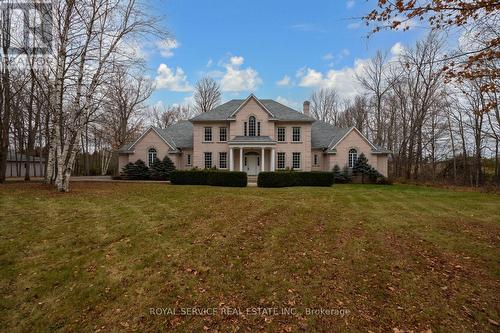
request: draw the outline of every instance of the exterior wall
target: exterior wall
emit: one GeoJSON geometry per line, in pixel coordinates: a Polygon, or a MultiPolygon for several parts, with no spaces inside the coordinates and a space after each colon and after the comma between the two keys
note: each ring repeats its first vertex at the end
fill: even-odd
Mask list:
{"type": "Polygon", "coordinates": [[[268,136],[272,138],[274,137],[274,122],[269,121],[270,116],[268,112],[263,109],[254,99],[250,99],[238,112],[235,116],[235,121],[232,121],[230,125],[230,137],[231,139],[238,135],[244,135],[244,122],[248,122],[249,117],[253,115],[256,117],[256,122],[261,122],[261,136],[268,136]]]}
{"type": "Polygon", "coordinates": [[[125,165],[129,163],[129,154],[119,154],[118,157],[118,174],[120,174],[122,170],[122,169],[125,165]]]}
{"type": "Polygon", "coordinates": [[[185,149],[181,152],[183,153],[179,155],[179,170],[188,170],[193,168],[194,167],[193,160],[193,150],[191,149],[185,149]],[[191,164],[188,164],[188,155],[191,155],[191,164]]]}
{"type": "Polygon", "coordinates": [[[353,148],[357,150],[358,156],[362,153],[367,157],[368,163],[379,171],[382,175],[387,176],[387,155],[372,154],[372,146],[357,132],[353,130],[341,141],[336,145],[336,154],[329,154],[329,171],[337,164],[341,169],[348,164],[348,151],[353,148]]]}
{"type": "MultiPolygon", "coordinates": [[[[285,152],[285,167],[292,168],[292,152],[301,152],[301,166],[300,170],[307,171],[311,171],[312,167],[311,140],[311,123],[289,123],[277,122],[276,127],[275,134],[272,135],[273,139],[277,139],[277,127],[285,127],[286,129],[285,137],[286,141],[284,142],[278,142],[276,145],[276,153],[281,152],[285,152]],[[301,127],[301,142],[292,142],[292,127],[301,127]]],[[[275,160],[277,167],[277,156],[275,160]]]]}
{"type": "Polygon", "coordinates": [[[311,154],[311,162],[310,160],[311,166],[311,171],[320,171],[327,170],[327,169],[324,164],[325,164],[325,156],[323,156],[323,151],[320,149],[312,149],[311,154]],[[318,157],[318,165],[314,165],[314,155],[317,155],[318,157]]]}
{"type": "MultiPolygon", "coordinates": [[[[25,164],[27,162],[16,162],[8,161],[6,165],[6,177],[24,177],[26,173],[26,169],[25,164]]],[[[45,163],[42,162],[42,165],[40,165],[40,162],[31,162],[30,169],[30,177],[43,177],[44,173],[45,163]]]]}
{"type": "MultiPolygon", "coordinates": [[[[134,153],[128,155],[128,158],[122,154],[119,155],[119,170],[121,171],[124,165],[130,162],[134,163],[140,159],[147,164],[148,162],[148,150],[151,148],[155,148],[157,151],[157,159],[163,159],[167,155],[170,148],[161,137],[158,136],[154,130],[150,129],[134,147],[134,153]]],[[[169,156],[172,160],[176,167],[179,168],[178,160],[175,155],[169,154],[169,156]]]]}
{"type": "MultiPolygon", "coordinates": [[[[193,127],[193,167],[204,168],[204,152],[212,152],[212,165],[219,166],[219,152],[227,152],[229,158],[229,146],[227,142],[219,142],[219,127],[228,127],[228,139],[231,137],[231,132],[229,122],[208,122],[206,123],[195,123],[193,127]],[[212,127],[212,142],[204,142],[204,127],[212,127]]],[[[229,160],[228,161],[228,169],[229,167],[229,160]]]]}

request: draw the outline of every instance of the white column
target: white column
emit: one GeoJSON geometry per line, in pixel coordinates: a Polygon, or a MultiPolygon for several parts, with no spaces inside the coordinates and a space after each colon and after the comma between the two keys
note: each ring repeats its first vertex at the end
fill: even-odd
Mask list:
{"type": "Polygon", "coordinates": [[[276,149],[272,148],[271,153],[271,160],[270,171],[275,171],[275,150],[276,149]]]}
{"type": "Polygon", "coordinates": [[[233,149],[234,148],[230,147],[229,154],[229,170],[232,171],[233,171],[234,167],[233,154],[233,149]]]}
{"type": "Polygon", "coordinates": [[[243,149],[241,146],[240,149],[239,153],[240,153],[239,159],[239,163],[240,171],[243,171],[243,149]]]}
{"type": "Polygon", "coordinates": [[[263,147],[261,150],[261,171],[264,172],[265,170],[265,150],[263,147]]]}

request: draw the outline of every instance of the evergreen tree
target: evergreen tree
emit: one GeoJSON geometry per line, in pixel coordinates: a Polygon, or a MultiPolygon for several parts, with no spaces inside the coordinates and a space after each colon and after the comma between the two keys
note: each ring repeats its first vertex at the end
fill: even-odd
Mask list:
{"type": "Polygon", "coordinates": [[[346,168],[345,167],[342,171],[338,165],[335,165],[332,171],[334,175],[334,183],[346,183],[350,182],[351,178],[349,172],[350,171],[346,168]]]}
{"type": "Polygon", "coordinates": [[[362,181],[363,184],[365,176],[370,174],[372,168],[368,163],[368,161],[366,157],[362,152],[356,160],[353,167],[353,173],[357,175],[361,175],[362,181]]]}
{"type": "Polygon", "coordinates": [[[138,180],[145,180],[149,179],[149,169],[145,163],[141,160],[140,159],[136,161],[134,165],[135,169],[134,172],[133,179],[138,180]]]}
{"type": "Polygon", "coordinates": [[[342,178],[344,183],[350,183],[352,180],[352,174],[350,170],[347,166],[344,166],[343,170],[342,171],[342,178]]]}
{"type": "Polygon", "coordinates": [[[131,179],[130,176],[134,174],[135,167],[134,163],[128,162],[122,169],[121,174],[120,174],[123,179],[131,179]]]}
{"type": "Polygon", "coordinates": [[[175,171],[175,166],[171,160],[168,156],[165,156],[163,160],[161,162],[159,159],[155,159],[154,163],[151,165],[150,172],[150,178],[156,180],[169,180],[170,178],[170,174],[174,169],[175,171]]]}

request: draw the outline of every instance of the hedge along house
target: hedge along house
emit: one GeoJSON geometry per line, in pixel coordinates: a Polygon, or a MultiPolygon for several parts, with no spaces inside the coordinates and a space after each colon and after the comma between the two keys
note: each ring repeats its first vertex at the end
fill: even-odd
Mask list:
{"type": "Polygon", "coordinates": [[[118,150],[120,171],[127,163],[141,159],[151,166],[155,158],[162,159],[166,154],[171,158],[177,169],[210,168],[226,169],[232,171],[243,171],[250,175],[256,175],[261,171],[272,171],[284,169],[290,169],[306,171],[330,171],[335,165],[351,168],[359,155],[363,152],[371,165],[386,177],[388,172],[388,155],[392,152],[375,145],[354,127],[348,128],[339,128],[324,122],[313,119],[309,114],[309,102],[305,101],[302,113],[270,99],[259,100],[252,93],[246,100],[235,99],[218,106],[212,110],[199,115],[187,121],[181,121],[164,129],[150,127],[135,141],[124,145],[118,150]]]}

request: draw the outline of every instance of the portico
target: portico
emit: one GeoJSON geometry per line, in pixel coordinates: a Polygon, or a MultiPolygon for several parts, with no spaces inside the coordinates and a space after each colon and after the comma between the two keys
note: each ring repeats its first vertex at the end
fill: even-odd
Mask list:
{"type": "Polygon", "coordinates": [[[275,158],[276,154],[275,150],[276,142],[268,137],[244,137],[238,136],[228,142],[229,146],[229,171],[243,171],[250,175],[256,175],[260,172],[265,171],[275,171],[275,158]]]}

